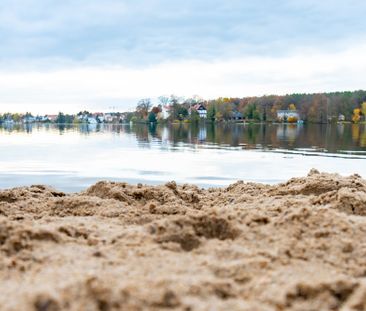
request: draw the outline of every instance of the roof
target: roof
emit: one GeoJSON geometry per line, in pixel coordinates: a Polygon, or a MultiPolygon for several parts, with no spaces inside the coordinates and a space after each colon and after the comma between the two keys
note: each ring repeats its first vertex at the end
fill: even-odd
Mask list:
{"type": "Polygon", "coordinates": [[[207,110],[205,106],[202,104],[197,104],[191,107],[191,108],[195,110],[207,110]]]}

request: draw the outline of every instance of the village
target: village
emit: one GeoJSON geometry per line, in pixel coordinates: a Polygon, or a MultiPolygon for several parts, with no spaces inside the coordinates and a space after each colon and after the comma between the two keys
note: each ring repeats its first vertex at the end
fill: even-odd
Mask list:
{"type": "Polygon", "coordinates": [[[0,116],[0,123],[5,124],[15,124],[48,123],[83,123],[90,124],[113,123],[119,123],[123,122],[124,118],[122,113],[101,113],[103,112],[93,113],[88,112],[84,111],[86,112],[81,112],[75,115],[72,115],[61,113],[54,115],[55,114],[38,115],[34,116],[30,113],[23,114],[15,113],[16,114],[6,113],[0,116]]]}
{"type": "MultiPolygon", "coordinates": [[[[17,113],[13,114],[7,113],[0,115],[0,124],[10,125],[13,124],[51,123],[64,124],[89,124],[94,125],[98,124],[143,123],[169,122],[172,118],[174,112],[171,106],[159,107],[153,107],[147,115],[147,119],[135,117],[135,113],[127,112],[109,112],[111,113],[96,112],[92,113],[87,111],[81,112],[75,115],[63,114],[65,113],[54,114],[38,115],[34,116],[30,113],[21,114],[17,113]]],[[[211,119],[208,120],[207,110],[204,104],[195,104],[187,110],[187,114],[179,114],[171,121],[176,122],[184,121],[186,122],[193,121],[210,121],[211,119]]],[[[279,110],[277,113],[277,121],[282,122],[292,123],[300,121],[299,114],[296,110],[279,110]]],[[[232,111],[230,117],[225,120],[228,121],[246,121],[246,119],[242,113],[238,111],[232,111]]]]}
{"type": "MultiPolygon", "coordinates": [[[[136,117],[135,113],[127,112],[108,112],[110,113],[96,112],[92,113],[87,111],[81,112],[75,115],[63,114],[65,113],[54,114],[38,115],[34,116],[30,113],[21,114],[17,113],[13,114],[7,113],[0,115],[0,124],[10,125],[15,124],[49,123],[64,124],[91,124],[89,125],[104,124],[139,123],[148,123],[167,122],[172,121],[172,123],[198,121],[220,121],[243,122],[261,121],[246,118],[243,113],[236,111],[232,111],[229,116],[223,120],[215,120],[212,118],[208,118],[208,111],[204,104],[196,104],[188,109],[187,114],[178,114],[173,120],[172,117],[174,112],[171,106],[155,107],[148,113],[146,119],[136,117]]],[[[295,109],[289,109],[285,110],[279,110],[275,113],[277,117],[275,121],[285,123],[303,123],[300,117],[299,112],[295,109]]],[[[339,114],[337,121],[342,122],[346,121],[344,115],[339,114]]]]}

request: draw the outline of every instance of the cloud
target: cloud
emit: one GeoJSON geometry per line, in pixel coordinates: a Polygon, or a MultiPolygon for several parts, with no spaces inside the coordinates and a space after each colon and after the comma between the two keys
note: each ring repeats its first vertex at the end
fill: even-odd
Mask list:
{"type": "Polygon", "coordinates": [[[359,38],[365,31],[364,13],[366,9],[366,3],[360,0],[341,1],[289,0],[240,1],[202,0],[173,1],[169,0],[104,0],[62,0],[2,0],[0,4],[0,33],[1,41],[0,60],[4,63],[35,60],[50,60],[46,65],[53,66],[52,59],[60,59],[93,65],[100,64],[115,64],[133,66],[153,64],[168,60],[172,61],[189,59],[212,60],[258,55],[267,56],[291,54],[294,50],[311,47],[326,50],[340,50],[346,40],[359,38]]]}
{"type": "Polygon", "coordinates": [[[310,51],[280,58],[276,57],[249,57],[232,59],[224,61],[206,61],[192,60],[167,62],[141,68],[115,66],[66,68],[61,70],[41,72],[0,72],[0,99],[2,110],[30,110],[34,112],[56,112],[60,110],[68,112],[75,112],[82,109],[107,110],[112,106],[119,110],[126,110],[134,107],[138,99],[148,97],[157,97],[163,94],[176,94],[182,96],[190,96],[198,94],[206,98],[213,98],[221,96],[229,96],[238,97],[269,94],[283,94],[297,92],[316,92],[359,89],[363,88],[366,83],[366,60],[364,56],[366,52],[366,45],[360,45],[335,53],[329,53],[310,51]]]}
{"type": "Polygon", "coordinates": [[[173,93],[186,96],[197,94],[206,97],[259,95],[273,93],[304,92],[359,89],[365,86],[364,72],[366,68],[364,57],[365,21],[366,2],[359,0],[342,1],[338,0],[270,0],[254,1],[190,0],[182,1],[160,0],[42,0],[1,0],[0,5],[0,110],[25,110],[55,112],[59,110],[72,111],[87,108],[98,110],[114,106],[122,110],[134,106],[139,98],[173,93]]]}

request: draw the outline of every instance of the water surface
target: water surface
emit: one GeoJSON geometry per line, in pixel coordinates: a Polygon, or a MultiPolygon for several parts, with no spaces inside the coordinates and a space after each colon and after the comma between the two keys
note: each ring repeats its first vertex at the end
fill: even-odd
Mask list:
{"type": "Polygon", "coordinates": [[[262,124],[200,125],[178,124],[169,126],[127,125],[70,126],[58,125],[21,125],[9,127],[0,127],[0,189],[33,184],[47,184],[65,191],[79,191],[99,180],[113,180],[134,183],[160,184],[172,180],[182,183],[194,183],[204,187],[227,185],[238,180],[266,183],[278,183],[296,176],[304,176],[312,167],[322,171],[337,172],[346,175],[357,173],[366,178],[366,127],[362,125],[307,125],[262,124]]]}

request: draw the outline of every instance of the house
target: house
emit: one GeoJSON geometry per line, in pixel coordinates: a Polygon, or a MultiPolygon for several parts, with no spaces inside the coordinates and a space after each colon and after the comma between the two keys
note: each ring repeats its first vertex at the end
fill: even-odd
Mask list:
{"type": "Polygon", "coordinates": [[[242,120],[243,118],[243,114],[238,111],[233,111],[231,114],[231,119],[234,120],[242,120]]]}
{"type": "Polygon", "coordinates": [[[278,121],[287,122],[287,121],[291,121],[296,122],[298,119],[299,121],[299,113],[295,110],[278,110],[277,113],[277,117],[278,121]]]}
{"type": "Polygon", "coordinates": [[[128,118],[129,118],[130,112],[124,112],[122,113],[121,113],[119,121],[119,123],[123,123],[127,122],[128,118]]]}
{"type": "Polygon", "coordinates": [[[96,118],[92,117],[87,117],[86,122],[89,124],[98,124],[98,122],[96,118]]]}
{"type": "Polygon", "coordinates": [[[36,122],[46,122],[50,121],[46,115],[45,116],[41,116],[37,115],[35,119],[36,122]]]}
{"type": "Polygon", "coordinates": [[[98,113],[94,113],[93,112],[92,117],[95,118],[98,123],[103,123],[105,120],[104,114],[100,112],[96,112],[98,113]]]}
{"type": "Polygon", "coordinates": [[[57,120],[58,116],[59,115],[48,115],[44,116],[48,118],[46,119],[51,122],[55,122],[57,120]]]}
{"type": "Polygon", "coordinates": [[[84,123],[88,123],[88,119],[92,117],[92,116],[86,113],[79,113],[77,116],[78,121],[84,123]]]}
{"type": "Polygon", "coordinates": [[[196,111],[199,115],[200,118],[207,118],[207,110],[203,104],[197,104],[193,106],[189,109],[189,113],[193,112],[191,111],[196,111]]]}
{"type": "Polygon", "coordinates": [[[115,113],[106,113],[104,116],[104,122],[112,123],[112,122],[116,121],[116,118],[115,113]]]}
{"type": "Polygon", "coordinates": [[[34,123],[36,120],[36,118],[30,115],[28,115],[24,117],[23,120],[24,123],[34,123]]]}
{"type": "Polygon", "coordinates": [[[342,122],[345,121],[345,116],[343,114],[339,114],[338,119],[338,121],[342,122]]]}
{"type": "Polygon", "coordinates": [[[77,115],[77,117],[78,121],[83,122],[85,119],[84,115],[80,114],[81,115],[77,115]]]}

